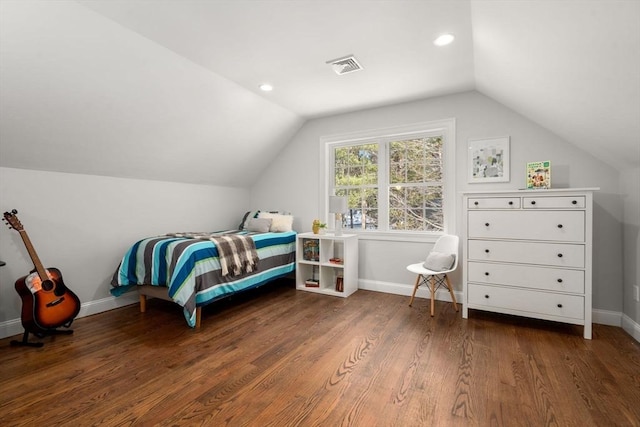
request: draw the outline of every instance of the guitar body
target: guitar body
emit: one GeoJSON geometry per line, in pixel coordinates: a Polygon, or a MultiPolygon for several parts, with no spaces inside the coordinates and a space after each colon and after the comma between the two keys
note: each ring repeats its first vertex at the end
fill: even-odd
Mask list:
{"type": "Polygon", "coordinates": [[[65,285],[60,271],[55,268],[44,269],[48,277],[44,281],[36,271],[17,280],[14,287],[22,300],[21,322],[26,331],[41,332],[63,326],[69,326],[79,312],[81,305],[79,298],[69,289],[65,285]]]}

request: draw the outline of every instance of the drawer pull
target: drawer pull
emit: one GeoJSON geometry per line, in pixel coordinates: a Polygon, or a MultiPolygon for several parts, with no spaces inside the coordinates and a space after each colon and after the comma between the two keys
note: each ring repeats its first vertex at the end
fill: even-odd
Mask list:
{"type": "Polygon", "coordinates": [[[534,199],[532,202],[531,200],[531,205],[535,205],[536,203],[536,202],[534,199]]]}
{"type": "Polygon", "coordinates": [[[486,294],[483,296],[487,299],[489,299],[489,295],[487,294],[486,294]]]}
{"type": "Polygon", "coordinates": [[[563,225],[562,224],[558,224],[557,226],[559,229],[563,228],[563,225]]]}
{"type": "Polygon", "coordinates": [[[485,272],[485,274],[484,272],[485,276],[489,276],[489,272],[485,272]]]}
{"type": "Polygon", "coordinates": [[[559,303],[558,305],[557,303],[557,307],[559,308],[562,308],[563,306],[563,305],[559,303]]]}
{"type": "Polygon", "coordinates": [[[558,253],[557,255],[560,259],[561,257],[562,259],[563,255],[562,253],[558,253]]]}
{"type": "Polygon", "coordinates": [[[490,223],[486,222],[488,223],[485,223],[485,226],[488,227],[490,226],[490,223]]]}
{"type": "Polygon", "coordinates": [[[577,203],[577,200],[573,200],[571,203],[574,205],[578,204],[577,203]]]}
{"type": "Polygon", "coordinates": [[[474,203],[475,206],[478,206],[479,204],[478,200],[477,202],[476,200],[474,203]]]}
{"type": "Polygon", "coordinates": [[[489,253],[491,251],[489,249],[485,249],[485,253],[489,253]]]}
{"type": "Polygon", "coordinates": [[[508,203],[509,205],[513,205],[513,201],[509,201],[508,203]]]}
{"type": "Polygon", "coordinates": [[[558,279],[557,280],[558,283],[563,283],[563,279],[560,278],[558,279]]]}

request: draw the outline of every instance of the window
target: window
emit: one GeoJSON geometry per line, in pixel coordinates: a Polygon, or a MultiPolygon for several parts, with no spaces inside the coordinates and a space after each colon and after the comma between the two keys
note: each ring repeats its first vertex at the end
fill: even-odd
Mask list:
{"type": "Polygon", "coordinates": [[[444,230],[442,184],[443,173],[442,154],[442,135],[389,142],[387,147],[389,155],[388,179],[389,193],[389,228],[393,230],[422,231],[442,232],[444,230]]]}
{"type": "Polygon", "coordinates": [[[441,121],[320,139],[324,149],[326,195],[347,196],[349,211],[344,215],[343,228],[379,234],[390,233],[400,234],[421,233],[441,234],[450,230],[449,224],[453,224],[454,182],[454,161],[455,149],[454,120],[441,121]]]}

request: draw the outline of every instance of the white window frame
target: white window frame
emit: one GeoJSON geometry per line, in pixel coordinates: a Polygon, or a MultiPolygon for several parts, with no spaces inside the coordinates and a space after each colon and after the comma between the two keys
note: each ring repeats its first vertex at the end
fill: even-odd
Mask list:
{"type": "MultiPolygon", "coordinates": [[[[455,234],[456,213],[455,180],[455,162],[456,148],[455,119],[451,118],[434,121],[424,122],[387,128],[374,129],[343,134],[324,136],[320,137],[320,209],[330,226],[334,225],[333,215],[328,212],[329,191],[333,177],[331,173],[333,169],[333,150],[336,146],[379,142],[384,142],[392,139],[413,137],[418,134],[425,136],[442,135],[443,141],[443,226],[444,230],[440,232],[393,230],[366,230],[356,229],[342,230],[350,234],[358,234],[360,239],[407,241],[434,241],[443,234],[455,234]]],[[[379,183],[379,219],[385,216],[384,223],[388,221],[388,206],[387,181],[379,183]],[[387,210],[382,211],[383,203],[387,210]]],[[[379,163],[379,168],[384,168],[383,176],[388,177],[387,160],[388,154],[378,157],[385,159],[379,163]]]]}

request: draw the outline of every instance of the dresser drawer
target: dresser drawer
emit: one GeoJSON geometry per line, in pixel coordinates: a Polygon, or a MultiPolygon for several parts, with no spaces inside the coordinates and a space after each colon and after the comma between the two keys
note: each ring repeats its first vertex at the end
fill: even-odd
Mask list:
{"type": "Polygon", "coordinates": [[[524,315],[535,317],[540,314],[550,316],[562,317],[579,320],[584,318],[584,297],[564,294],[505,287],[474,284],[468,284],[468,301],[470,305],[479,307],[494,308],[498,311],[502,309],[509,312],[520,311],[524,315]]]}
{"type": "Polygon", "coordinates": [[[522,210],[518,211],[468,211],[468,238],[494,238],[575,242],[583,242],[585,238],[585,211],[529,211],[522,210]]]}
{"type": "Polygon", "coordinates": [[[468,262],[468,281],[484,284],[494,284],[514,286],[544,290],[550,290],[559,292],[580,293],[584,293],[584,271],[519,265],[491,263],[468,262]]]}
{"type": "Polygon", "coordinates": [[[508,262],[560,267],[579,268],[585,268],[585,246],[580,244],[545,243],[531,242],[518,242],[483,240],[468,240],[468,259],[476,261],[508,262]]]}
{"type": "Polygon", "coordinates": [[[469,198],[467,205],[469,209],[520,209],[521,199],[518,197],[492,197],[490,198],[469,198]]]}
{"type": "Polygon", "coordinates": [[[523,198],[523,208],[528,209],[553,208],[580,209],[584,209],[586,205],[586,198],[583,196],[572,196],[540,197],[532,196],[523,198]]]}

